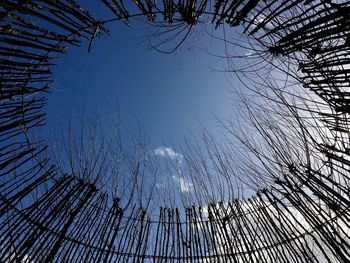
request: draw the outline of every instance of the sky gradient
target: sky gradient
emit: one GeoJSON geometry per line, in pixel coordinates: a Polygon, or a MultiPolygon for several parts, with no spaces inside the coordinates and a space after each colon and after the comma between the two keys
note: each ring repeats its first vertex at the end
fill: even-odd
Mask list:
{"type": "Polygon", "coordinates": [[[154,147],[161,146],[164,142],[181,143],[183,136],[190,132],[196,135],[200,133],[199,122],[215,134],[217,130],[217,123],[212,115],[225,118],[230,114],[230,85],[225,77],[225,73],[217,71],[225,68],[225,60],[219,58],[209,54],[222,50],[223,42],[213,40],[208,36],[198,36],[194,45],[186,43],[176,52],[172,54],[165,54],[152,50],[145,36],[151,32],[146,30],[130,28],[121,23],[114,23],[109,25],[111,33],[95,40],[91,52],[87,52],[87,42],[83,43],[81,48],[75,47],[70,47],[67,55],[60,58],[55,69],[56,78],[51,88],[47,107],[48,125],[52,124],[53,120],[64,119],[72,112],[73,119],[80,119],[83,110],[91,117],[97,111],[103,114],[114,114],[116,104],[120,106],[121,118],[124,127],[135,125],[136,120],[140,122],[154,147]]]}

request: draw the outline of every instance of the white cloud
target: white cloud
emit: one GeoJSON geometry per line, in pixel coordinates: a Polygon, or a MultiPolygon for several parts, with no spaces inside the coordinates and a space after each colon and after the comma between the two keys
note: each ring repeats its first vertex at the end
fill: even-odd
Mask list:
{"type": "Polygon", "coordinates": [[[178,185],[180,189],[181,192],[184,193],[193,191],[194,189],[193,183],[192,183],[187,179],[181,176],[172,176],[174,180],[178,185]]]}
{"type": "Polygon", "coordinates": [[[180,153],[176,152],[170,147],[160,146],[162,147],[159,147],[154,150],[154,154],[157,156],[167,157],[173,160],[181,161],[183,157],[184,156],[180,153]]]}
{"type": "Polygon", "coordinates": [[[194,186],[192,182],[186,178],[181,175],[182,173],[181,167],[184,156],[180,153],[176,152],[173,148],[164,146],[159,146],[161,147],[156,148],[153,152],[155,156],[167,158],[174,166],[171,165],[167,167],[163,174],[162,178],[163,182],[157,182],[155,186],[158,188],[171,187],[174,185],[179,188],[180,193],[186,193],[190,192],[194,190],[194,186]],[[172,182],[170,181],[172,177],[172,182]]]}
{"type": "Polygon", "coordinates": [[[164,182],[157,182],[155,185],[155,187],[159,189],[162,188],[166,188],[171,187],[168,189],[174,190],[170,188],[176,186],[177,187],[181,193],[188,193],[193,191],[194,189],[194,185],[187,179],[181,176],[177,175],[172,175],[173,183],[170,183],[170,185],[164,182]]]}

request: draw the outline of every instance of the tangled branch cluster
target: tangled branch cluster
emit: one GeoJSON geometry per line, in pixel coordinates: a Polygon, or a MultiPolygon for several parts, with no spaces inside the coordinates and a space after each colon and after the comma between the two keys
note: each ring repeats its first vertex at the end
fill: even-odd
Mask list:
{"type": "MultiPolygon", "coordinates": [[[[107,7],[115,17],[97,20],[74,0],[5,0],[0,2],[0,243],[0,262],[142,262],[154,261],[189,262],[350,262],[349,214],[350,150],[348,117],[350,112],[350,5],[349,1],[319,0],[264,1],[254,0],[240,1],[218,0],[166,0],[162,1],[144,0],[102,0],[98,3],[107,7]],[[246,133],[232,132],[243,148],[217,148],[217,143],[207,140],[211,165],[224,186],[218,189],[225,191],[236,178],[259,186],[255,195],[248,199],[220,201],[207,199],[192,206],[188,204],[184,207],[159,207],[157,215],[151,218],[146,204],[122,200],[123,196],[106,193],[99,186],[100,175],[87,178],[73,173],[64,173],[49,156],[45,141],[32,139],[30,131],[43,125],[45,120],[45,95],[52,80],[51,68],[54,64],[55,56],[62,55],[69,45],[79,45],[82,40],[92,43],[94,38],[108,32],[107,25],[116,19],[128,24],[135,16],[144,17],[151,23],[168,25],[177,29],[179,25],[189,30],[203,21],[210,21],[214,28],[222,26],[239,27],[253,46],[246,46],[254,51],[252,65],[248,56],[246,69],[232,69],[251,90],[266,99],[264,105],[244,100],[250,125],[258,136],[250,136],[246,133]],[[280,81],[249,77],[261,64],[270,65],[288,76],[282,87],[280,81]],[[255,165],[251,155],[260,164],[255,165]]],[[[200,178],[210,178],[205,157],[190,146],[192,155],[186,157],[195,182],[204,182],[200,178]]],[[[137,176],[143,164],[136,160],[127,172],[137,176]]],[[[199,190],[211,192],[208,185],[199,190]]],[[[247,42],[237,43],[244,46],[247,42]]]]}

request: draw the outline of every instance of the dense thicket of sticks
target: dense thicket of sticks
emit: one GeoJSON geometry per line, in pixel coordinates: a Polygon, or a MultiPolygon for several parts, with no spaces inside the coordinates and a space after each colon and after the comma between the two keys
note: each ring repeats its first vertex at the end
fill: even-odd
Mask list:
{"type": "MultiPolygon", "coordinates": [[[[145,208],[134,205],[123,207],[120,197],[112,197],[99,189],[95,184],[74,175],[57,175],[57,170],[47,156],[45,142],[31,140],[30,130],[44,123],[45,94],[51,81],[51,67],[57,54],[63,53],[68,45],[78,45],[81,38],[93,40],[99,32],[106,31],[103,20],[97,21],[73,0],[38,1],[17,1],[5,0],[0,2],[0,50],[1,54],[0,76],[0,257],[2,262],[170,262],[347,262],[350,258],[349,170],[350,166],[348,117],[350,112],[349,100],[350,34],[350,3],[346,1],[321,0],[263,1],[192,0],[164,1],[102,1],[117,18],[127,23],[135,15],[143,15],[151,21],[163,20],[167,23],[191,27],[200,22],[205,14],[216,27],[224,23],[233,26],[243,25],[244,31],[268,54],[293,61],[301,71],[295,73],[300,84],[307,90],[313,92],[328,110],[310,109],[310,113],[329,131],[327,140],[320,141],[314,138],[309,128],[299,121],[307,154],[311,145],[319,154],[321,162],[316,165],[312,161],[281,163],[287,169],[273,176],[274,184],[258,191],[255,197],[248,200],[235,200],[185,208],[185,214],[174,207],[159,208],[159,216],[151,217],[145,208]]],[[[271,145],[276,154],[283,152],[279,147],[271,145]]]]}

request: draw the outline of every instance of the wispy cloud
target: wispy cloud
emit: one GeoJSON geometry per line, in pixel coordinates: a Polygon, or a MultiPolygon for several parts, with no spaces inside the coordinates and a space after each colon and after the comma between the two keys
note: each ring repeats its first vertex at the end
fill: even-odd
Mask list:
{"type": "Polygon", "coordinates": [[[193,191],[194,189],[193,183],[192,183],[187,179],[181,176],[173,176],[174,181],[177,183],[179,188],[182,193],[187,193],[193,191]]]}
{"type": "Polygon", "coordinates": [[[171,159],[181,161],[183,157],[184,156],[180,153],[176,152],[170,147],[160,146],[162,147],[159,147],[154,150],[154,154],[157,156],[167,157],[171,159]]]}
{"type": "MultiPolygon", "coordinates": [[[[186,193],[190,192],[194,190],[194,186],[192,182],[186,178],[181,175],[182,173],[181,167],[182,161],[184,157],[181,153],[177,152],[172,148],[170,147],[162,146],[155,149],[154,150],[154,154],[157,156],[161,157],[168,158],[176,164],[173,168],[175,169],[170,173],[171,177],[167,177],[170,179],[172,177],[174,183],[179,189],[181,193],[186,193]]],[[[159,181],[156,185],[157,188],[161,188],[165,186],[165,184],[160,182],[159,181]]]]}

